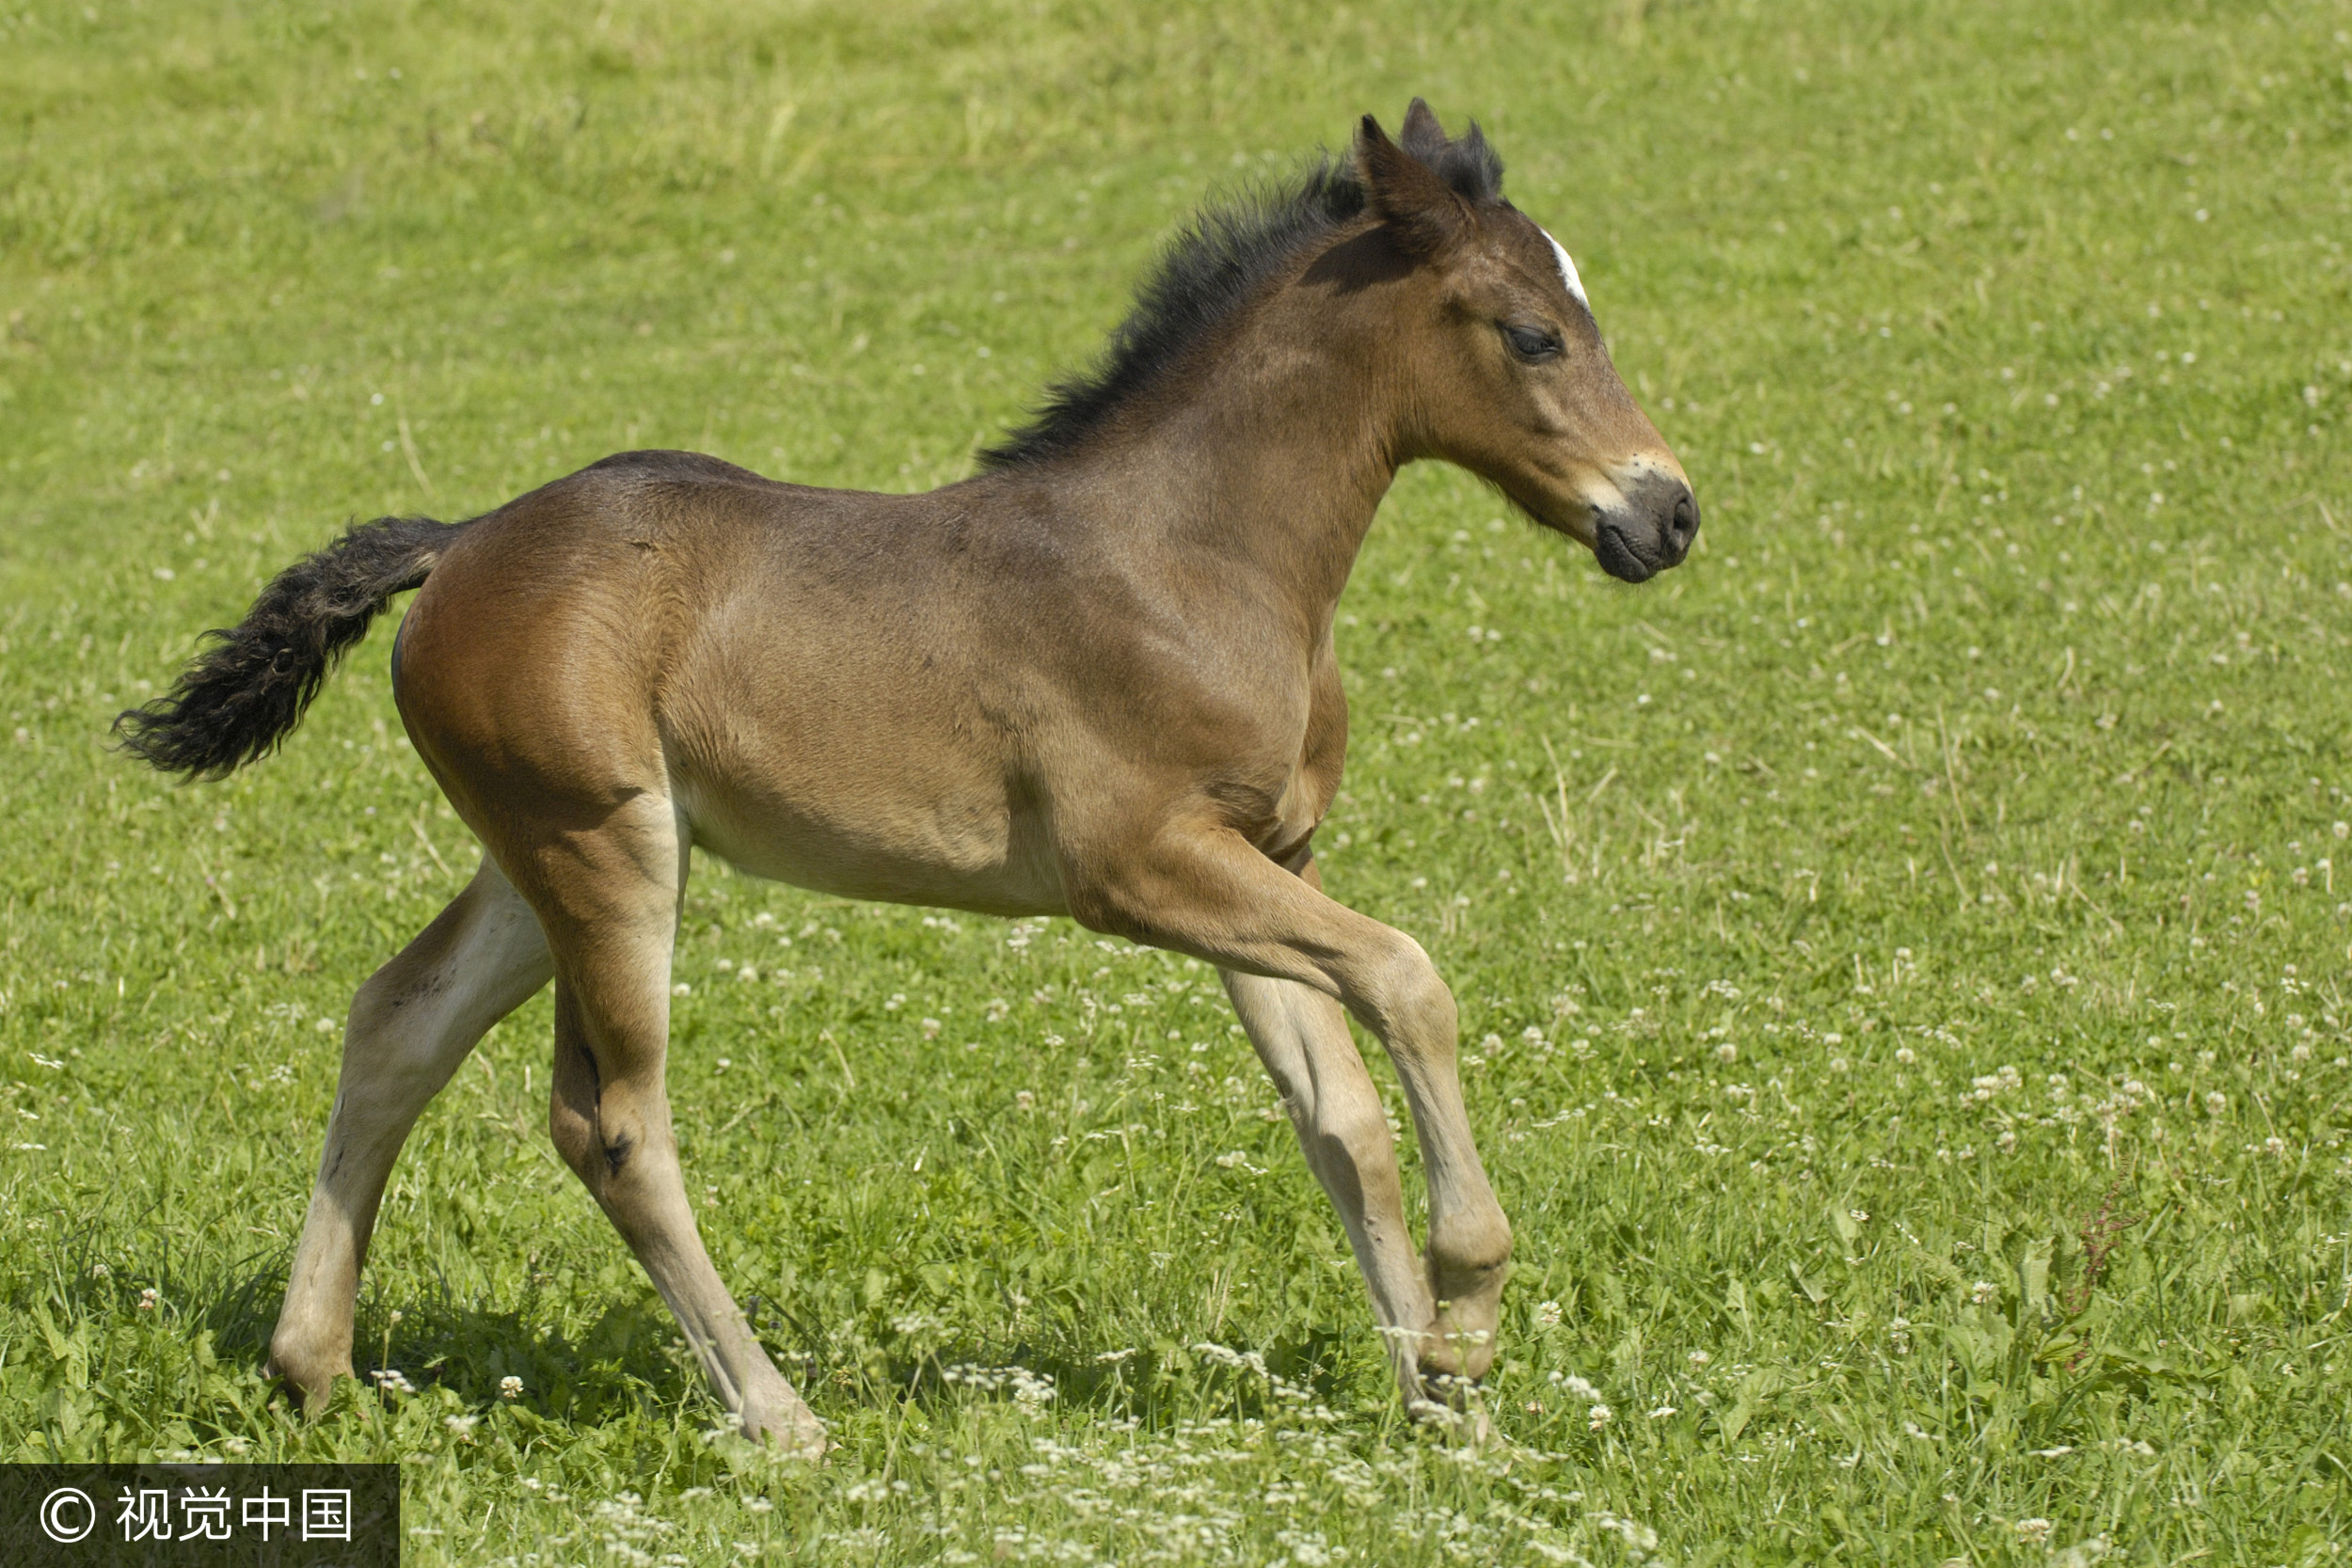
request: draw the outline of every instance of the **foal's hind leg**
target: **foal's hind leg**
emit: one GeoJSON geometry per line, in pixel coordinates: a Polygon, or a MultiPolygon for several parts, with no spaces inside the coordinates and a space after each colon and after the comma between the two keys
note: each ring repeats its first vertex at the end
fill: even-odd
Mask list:
{"type": "Polygon", "coordinates": [[[270,1369],[298,1390],[311,1410],[323,1404],[334,1376],[350,1374],[355,1296],[375,1214],[396,1156],[419,1115],[457,1069],[486,1029],[545,985],[552,970],[536,918],[487,856],[471,882],[421,934],[360,987],[348,1014],[341,1075],[316,1186],[291,1271],[287,1294],[271,1341],[270,1369]]]}
{"type": "Polygon", "coordinates": [[[825,1450],[825,1429],[763,1351],[707,1257],[686,1195],[664,1084],[671,961],[687,851],[668,801],[648,793],[590,832],[567,835],[533,852],[533,898],[554,951],[557,972],[555,1053],[549,1128],[559,1151],[616,1227],[674,1313],[724,1405],[739,1417],[745,1435],[767,1437],[792,1453],[815,1458],[825,1450]]]}

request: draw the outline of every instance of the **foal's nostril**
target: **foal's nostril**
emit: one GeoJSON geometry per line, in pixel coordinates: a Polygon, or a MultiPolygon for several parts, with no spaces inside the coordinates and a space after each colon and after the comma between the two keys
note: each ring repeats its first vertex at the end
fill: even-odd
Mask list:
{"type": "Polygon", "coordinates": [[[1665,531],[1666,544],[1673,558],[1678,561],[1686,555],[1698,531],[1700,520],[1696,501],[1686,486],[1677,498],[1665,531]]]}

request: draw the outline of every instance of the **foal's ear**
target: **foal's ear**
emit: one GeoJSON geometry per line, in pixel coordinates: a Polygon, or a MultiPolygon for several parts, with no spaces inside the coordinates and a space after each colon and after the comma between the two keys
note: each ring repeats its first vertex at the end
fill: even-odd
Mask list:
{"type": "MultiPolygon", "coordinates": [[[[1426,164],[1389,138],[1374,117],[1366,114],[1359,122],[1355,159],[1373,211],[1394,230],[1406,249],[1420,258],[1436,258],[1454,244],[1474,221],[1469,204],[1426,164]]],[[[1415,108],[1427,111],[1417,100],[1415,108]]]]}
{"type": "Polygon", "coordinates": [[[1437,116],[1424,100],[1417,96],[1411,102],[1400,131],[1399,141],[1405,150],[1418,159],[1434,166],[1449,141],[1437,116]]]}

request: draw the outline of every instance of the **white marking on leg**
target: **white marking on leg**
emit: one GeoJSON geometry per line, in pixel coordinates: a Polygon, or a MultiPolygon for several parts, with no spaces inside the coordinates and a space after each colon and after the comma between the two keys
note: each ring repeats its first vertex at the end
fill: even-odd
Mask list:
{"type": "Polygon", "coordinates": [[[1569,294],[1589,312],[1591,309],[1575,265],[1569,254],[1549,231],[1545,231],[1545,237],[1551,245],[1562,279],[1569,294]]]}

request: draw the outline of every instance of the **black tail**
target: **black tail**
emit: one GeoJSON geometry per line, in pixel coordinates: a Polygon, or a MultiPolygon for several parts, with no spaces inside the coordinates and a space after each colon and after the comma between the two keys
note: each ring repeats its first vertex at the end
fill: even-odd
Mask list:
{"type": "Polygon", "coordinates": [[[287,568],[269,583],[238,626],[208,632],[211,644],[188,666],[167,696],[119,715],[114,727],[124,750],[163,770],[197,779],[217,779],[268,753],[294,729],[341,655],[362,639],[372,620],[395,594],[421,586],[461,525],[389,516],[355,527],[339,541],[287,568]]]}

